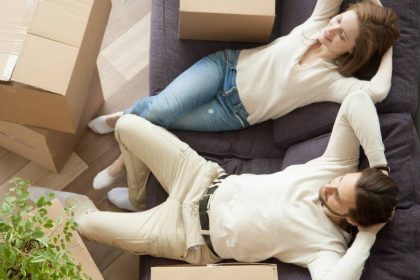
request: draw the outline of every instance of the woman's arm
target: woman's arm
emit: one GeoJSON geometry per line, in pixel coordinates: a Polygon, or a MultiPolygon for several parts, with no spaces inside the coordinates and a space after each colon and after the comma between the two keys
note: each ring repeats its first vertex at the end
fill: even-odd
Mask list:
{"type": "Polygon", "coordinates": [[[380,0],[370,0],[371,3],[376,4],[380,6],[383,6],[380,0]]]}
{"type": "Polygon", "coordinates": [[[310,19],[317,20],[324,20],[329,19],[334,16],[338,14],[340,7],[342,3],[342,0],[318,0],[315,7],[310,19]]]}
{"type": "Polygon", "coordinates": [[[354,77],[345,78],[343,77],[332,83],[326,92],[321,101],[330,101],[340,103],[344,100],[346,96],[356,91],[361,90],[365,91],[371,98],[374,103],[380,102],[386,98],[391,88],[392,70],[392,60],[393,50],[392,47],[382,56],[381,62],[377,71],[370,81],[360,80],[354,77]]]}
{"type": "Polygon", "coordinates": [[[393,48],[391,47],[382,57],[380,65],[376,74],[371,79],[368,92],[374,102],[379,102],[386,98],[389,92],[391,87],[392,71],[392,62],[393,48]]]}

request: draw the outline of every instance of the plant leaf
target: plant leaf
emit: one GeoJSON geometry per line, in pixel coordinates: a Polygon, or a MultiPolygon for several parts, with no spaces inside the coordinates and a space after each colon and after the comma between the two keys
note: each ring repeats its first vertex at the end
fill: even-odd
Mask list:
{"type": "Polygon", "coordinates": [[[34,263],[40,263],[46,260],[43,256],[37,256],[35,257],[29,262],[34,263]]]}
{"type": "Polygon", "coordinates": [[[41,196],[37,201],[36,203],[37,207],[41,208],[42,207],[46,205],[46,198],[43,196],[41,196]]]}
{"type": "Polygon", "coordinates": [[[39,230],[34,232],[31,234],[31,237],[34,239],[38,239],[43,237],[44,236],[44,232],[43,232],[39,230]]]}

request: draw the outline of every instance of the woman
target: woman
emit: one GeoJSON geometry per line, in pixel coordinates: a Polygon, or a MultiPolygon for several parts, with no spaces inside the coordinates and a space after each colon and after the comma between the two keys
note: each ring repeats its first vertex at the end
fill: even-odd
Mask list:
{"type": "MultiPolygon", "coordinates": [[[[329,101],[341,103],[346,95],[357,90],[365,90],[375,103],[384,99],[389,91],[392,72],[392,46],[400,34],[395,24],[398,18],[394,11],[381,5],[379,1],[367,1],[351,5],[346,12],[337,15],[342,0],[318,0],[313,13],[309,19],[286,35],[267,45],[252,49],[219,51],[202,59],[180,75],[158,95],[144,98],[138,101],[126,111],[99,117],[90,123],[91,129],[98,133],[108,133],[113,131],[117,120],[123,114],[136,114],[154,123],[167,128],[200,131],[223,131],[240,129],[266,120],[280,117],[297,108],[314,102],[329,101]],[[374,56],[383,57],[378,71],[369,82],[350,77],[374,56]]],[[[98,174],[94,181],[94,188],[108,187],[124,167],[123,161],[120,157],[116,162],[98,174]]]]}

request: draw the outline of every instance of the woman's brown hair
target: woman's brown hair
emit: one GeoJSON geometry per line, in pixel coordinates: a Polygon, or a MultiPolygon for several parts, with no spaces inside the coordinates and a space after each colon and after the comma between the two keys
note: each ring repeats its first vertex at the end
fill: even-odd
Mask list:
{"type": "Polygon", "coordinates": [[[338,72],[345,77],[350,77],[373,57],[382,57],[385,52],[392,46],[400,35],[400,31],[396,24],[396,23],[399,18],[395,11],[390,8],[384,7],[368,2],[361,2],[357,3],[351,4],[347,10],[351,10],[356,13],[359,21],[359,35],[356,40],[352,53],[347,53],[337,58],[336,62],[338,66],[338,72]]]}
{"type": "Polygon", "coordinates": [[[367,168],[362,171],[361,175],[356,184],[355,191],[356,189],[356,208],[349,210],[349,217],[361,226],[367,226],[379,223],[383,223],[389,221],[396,206],[398,193],[398,188],[394,180],[380,171],[374,168],[367,168]]]}

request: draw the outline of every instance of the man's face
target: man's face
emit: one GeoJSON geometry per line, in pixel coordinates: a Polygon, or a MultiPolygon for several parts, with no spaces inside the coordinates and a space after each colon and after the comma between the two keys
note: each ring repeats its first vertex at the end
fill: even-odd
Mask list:
{"type": "Polygon", "coordinates": [[[319,191],[319,198],[325,211],[328,216],[347,217],[350,209],[356,209],[356,202],[355,189],[356,183],[360,177],[360,172],[356,173],[350,173],[336,178],[327,184],[321,187],[319,191]]]}

